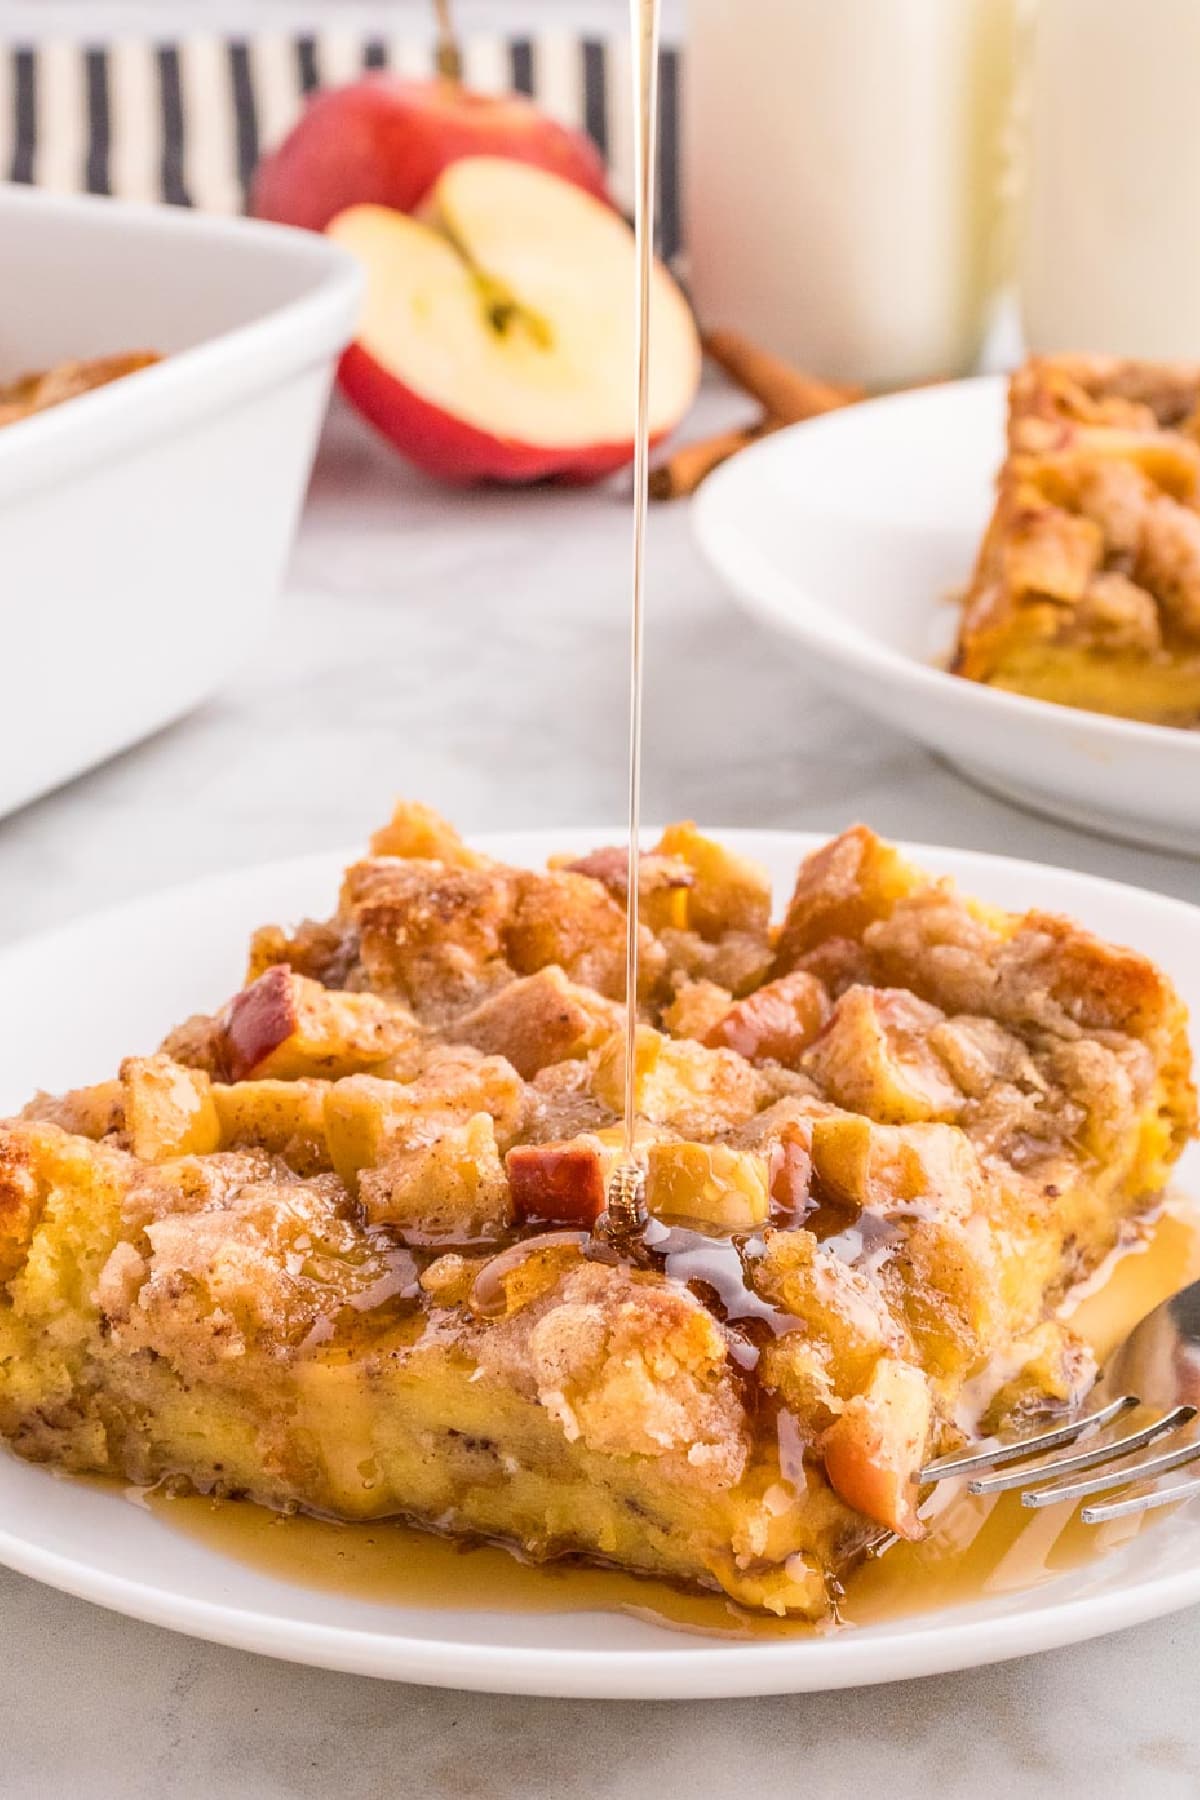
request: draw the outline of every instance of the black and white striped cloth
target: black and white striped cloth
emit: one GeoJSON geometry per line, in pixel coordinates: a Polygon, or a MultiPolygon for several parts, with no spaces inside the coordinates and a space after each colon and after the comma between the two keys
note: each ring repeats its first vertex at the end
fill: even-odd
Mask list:
{"type": "MultiPolygon", "coordinates": [[[[0,177],[67,192],[87,191],[229,213],[242,209],[257,158],[287,131],[314,87],[346,83],[366,69],[390,69],[415,76],[432,73],[431,43],[329,32],[316,36],[259,35],[239,41],[199,35],[174,42],[117,41],[101,46],[51,40],[28,46],[0,44],[0,177]]],[[[629,42],[547,33],[534,37],[472,36],[463,45],[465,81],[483,92],[515,89],[533,96],[551,115],[592,135],[609,166],[614,197],[627,211],[632,205],[632,122],[629,42]]],[[[659,236],[662,253],[673,257],[680,249],[679,162],[679,57],[676,49],[663,49],[660,81],[659,236]]]]}

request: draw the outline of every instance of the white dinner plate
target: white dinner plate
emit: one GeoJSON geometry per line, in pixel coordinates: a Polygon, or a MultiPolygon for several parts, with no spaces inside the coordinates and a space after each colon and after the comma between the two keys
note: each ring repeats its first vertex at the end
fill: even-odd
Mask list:
{"type": "Polygon", "coordinates": [[[951,596],[967,582],[991,507],[994,479],[1003,453],[1004,381],[988,377],[887,397],[789,428],[749,447],[705,481],[692,505],[696,534],[709,561],[748,608],[798,643],[807,669],[844,697],[935,749],[983,786],[1010,799],[1091,829],[1169,850],[1200,855],[1200,733],[1096,715],[1015,695],[952,676],[942,666],[954,642],[958,615],[951,596]]]}
{"type": "MultiPolygon", "coordinates": [[[[380,1603],[295,1584],[234,1560],[111,1492],[62,1479],[0,1452],[0,1563],[131,1616],[230,1645],[329,1668],[446,1686],[557,1696],[693,1698],[815,1690],[913,1677],[1045,1650],[1148,1619],[1200,1600],[1200,1514],[1194,1509],[1165,1518],[1110,1554],[1026,1592],[992,1594],[968,1604],[822,1636],[731,1642],[681,1633],[620,1613],[457,1610],[380,1603]]],[[[15,1109],[37,1085],[53,1089],[110,1075],[125,1052],[151,1049],[168,1026],[197,1008],[211,1008],[239,983],[248,933],[258,923],[329,913],[345,859],[329,855],[256,868],[206,881],[99,914],[0,952],[0,1114],[15,1109]]],[[[916,848],[915,857],[993,903],[1067,911],[1102,933],[1155,955],[1200,1014],[1200,913],[1180,902],[1074,873],[970,853],[916,848]]],[[[778,832],[727,832],[727,841],[767,864],[782,895],[812,837],[778,832]]],[[[551,851],[611,842],[620,835],[562,830],[483,840],[483,846],[516,863],[540,864],[551,851]]],[[[1200,1157],[1193,1148],[1182,1165],[1183,1184],[1200,1188],[1200,1157]]]]}

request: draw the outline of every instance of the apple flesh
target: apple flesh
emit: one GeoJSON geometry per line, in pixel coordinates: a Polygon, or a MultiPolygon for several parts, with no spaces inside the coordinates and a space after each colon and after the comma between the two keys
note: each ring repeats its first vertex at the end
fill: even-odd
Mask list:
{"type": "Polygon", "coordinates": [[[564,1142],[514,1148],[507,1153],[506,1166],[515,1218],[521,1224],[537,1223],[591,1229],[605,1207],[605,1188],[600,1153],[588,1146],[564,1142]]]}
{"type": "Polygon", "coordinates": [[[322,231],[334,216],[354,205],[371,203],[410,213],[421,203],[444,168],[463,157],[490,153],[544,168],[602,200],[607,198],[604,162],[590,139],[550,118],[520,94],[481,95],[445,79],[421,81],[381,75],[315,94],[289,135],[261,160],[252,186],[251,211],[260,218],[322,231]]]}
{"type": "Polygon", "coordinates": [[[238,993],[230,1003],[223,1020],[225,1060],[230,1078],[234,1082],[245,1080],[297,1031],[299,1022],[293,973],[285,963],[269,969],[252,984],[238,993]]]}
{"type": "MultiPolygon", "coordinates": [[[[632,232],[613,210],[555,175],[501,158],[481,157],[459,160],[441,173],[418,220],[377,206],[356,206],[330,222],[329,235],[360,258],[368,272],[367,298],[356,341],[343,356],[338,378],[347,397],[398,449],[430,474],[455,482],[595,479],[626,463],[633,454],[635,257],[632,232]]],[[[651,297],[650,437],[655,443],[678,425],[693,401],[700,379],[700,346],[694,320],[679,289],[661,265],[655,265],[651,297]]]]}

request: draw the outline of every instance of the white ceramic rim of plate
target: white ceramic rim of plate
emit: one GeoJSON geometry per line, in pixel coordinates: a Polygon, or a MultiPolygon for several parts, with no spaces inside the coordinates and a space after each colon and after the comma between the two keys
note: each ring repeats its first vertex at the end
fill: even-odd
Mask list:
{"type": "MultiPolygon", "coordinates": [[[[1200,1555],[1167,1571],[1055,1602],[1039,1587],[1036,1606],[1005,1616],[954,1622],[952,1609],[834,1634],[728,1644],[688,1638],[677,1647],[594,1650],[482,1644],[462,1639],[356,1629],[285,1618],[253,1607],[218,1603],[99,1569],[82,1557],[64,1554],[0,1523],[0,1563],[51,1586],[140,1620],[228,1646],[331,1669],[429,1685],[556,1697],[635,1698],[713,1698],[824,1690],[896,1680],[995,1662],[1088,1639],[1173,1612],[1200,1600],[1200,1555]]],[[[329,880],[331,894],[345,864],[362,853],[355,849],[241,867],[93,912],[53,930],[21,938],[0,950],[0,992],[7,967],[33,954],[50,956],[71,938],[189,900],[271,878],[303,891],[316,875],[329,880]]],[[[905,843],[902,850],[986,891],[988,870],[1000,868],[1016,880],[1049,878],[1071,891],[1069,903],[1086,916],[1086,896],[1133,897],[1137,910],[1158,912],[1177,928],[1200,931],[1200,909],[1174,898],[1079,872],[981,852],[905,843]]],[[[531,862],[571,843],[619,841],[621,831],[580,828],[471,834],[472,843],[495,854],[531,862]]],[[[717,828],[717,836],[751,854],[781,853],[792,859],[827,839],[824,833],[717,828]]],[[[1169,1518],[1155,1530],[1172,1530],[1169,1518]]]]}
{"type": "Polygon", "coordinates": [[[780,442],[804,432],[807,439],[853,429],[853,422],[884,409],[898,409],[924,402],[930,395],[1003,384],[1002,376],[976,376],[960,382],[884,396],[783,428],[738,452],[706,478],[691,501],[692,528],[704,554],[745,608],[794,637],[817,639],[832,658],[867,675],[885,673],[916,696],[930,695],[967,718],[983,706],[1016,724],[1035,720],[1055,725],[1083,719],[1099,741],[1156,747],[1172,744],[1180,754],[1200,761],[1200,733],[1067,707],[964,679],[884,644],[860,627],[845,625],[832,610],[806,594],[800,581],[783,577],[746,534],[734,545],[729,542],[739,510],[736,497],[745,483],[753,481],[756,465],[777,455],[780,442]]]}

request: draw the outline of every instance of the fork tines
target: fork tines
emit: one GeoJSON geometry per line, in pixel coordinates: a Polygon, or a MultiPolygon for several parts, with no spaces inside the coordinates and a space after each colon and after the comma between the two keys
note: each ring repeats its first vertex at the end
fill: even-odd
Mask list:
{"type": "MultiPolygon", "coordinates": [[[[1157,1441],[1181,1430],[1197,1418],[1197,1408],[1187,1403],[1175,1406],[1138,1429],[1071,1454],[1047,1457],[1028,1466],[1028,1459],[1069,1448],[1083,1438],[1093,1436],[1141,1402],[1136,1395],[1124,1394],[1098,1409],[1064,1425],[1007,1444],[937,1459],[921,1470],[920,1481],[935,1483],[966,1474],[968,1492],[982,1496],[1020,1488],[1022,1505],[1037,1508],[1083,1499],[1115,1488],[1149,1482],[1166,1473],[1200,1460],[1200,1436],[1193,1436],[1179,1446],[1138,1462],[1127,1460],[1157,1441]],[[1101,1472],[1075,1479],[1093,1469],[1101,1472]],[[1027,1465],[1010,1470],[1012,1463],[1027,1465]]],[[[1097,1523],[1174,1503],[1200,1492],[1200,1478],[1084,1508],[1080,1516],[1085,1523],[1097,1523]]]]}

